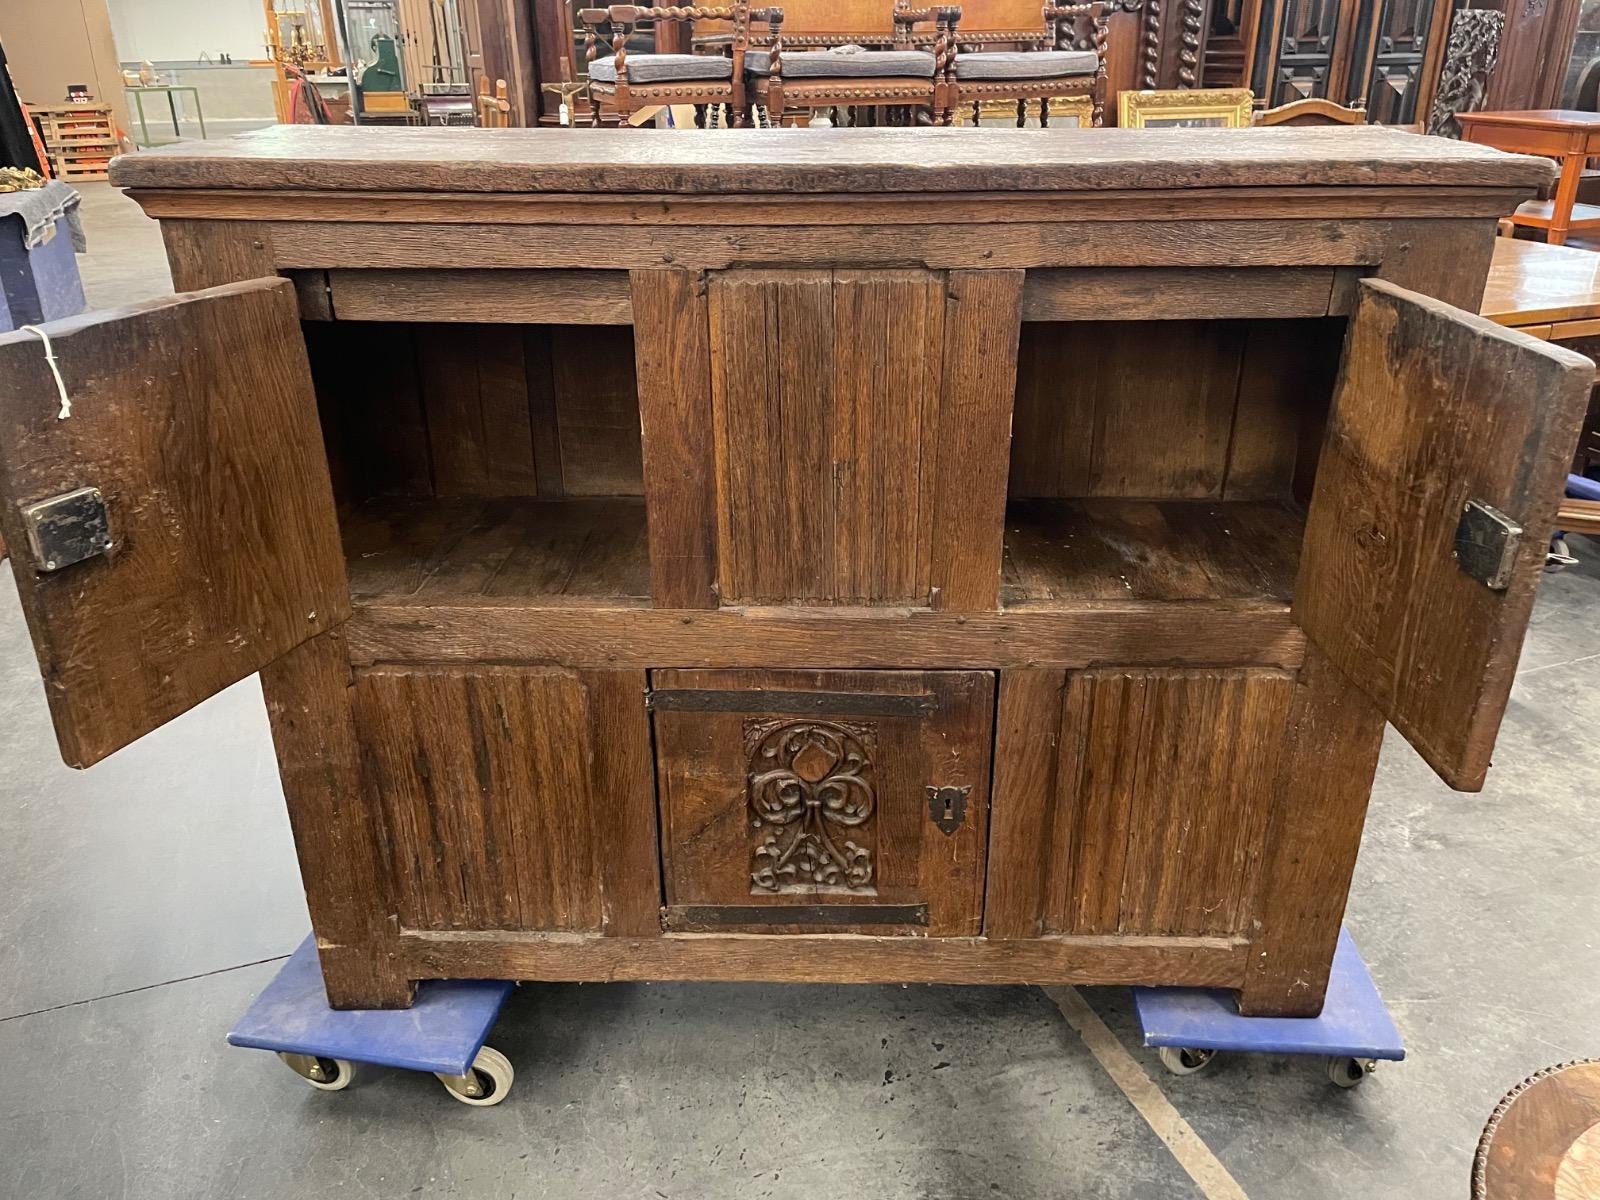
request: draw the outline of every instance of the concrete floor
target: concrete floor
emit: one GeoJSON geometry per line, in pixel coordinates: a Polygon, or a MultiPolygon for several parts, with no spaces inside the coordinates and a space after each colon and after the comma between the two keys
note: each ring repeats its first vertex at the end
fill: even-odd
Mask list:
{"type": "MultiPolygon", "coordinates": [[[[376,1070],[341,1095],[316,1094],[266,1055],[228,1049],[222,1035],[307,927],[258,684],[248,680],[85,774],[61,766],[13,587],[0,585],[0,1197],[569,1196],[643,1197],[1068,1197],[1155,1200],[1183,1197],[1456,1199],[1467,1194],[1469,1161],[1482,1123],[1503,1091],[1542,1065],[1600,1053],[1600,839],[1599,695],[1600,543],[1574,539],[1584,563],[1545,580],[1488,788],[1478,796],[1452,794],[1397,736],[1386,744],[1348,920],[1407,1040],[1411,1056],[1349,1094],[1329,1088],[1314,1062],[1234,1057],[1191,1079],[1169,1078],[1135,1039],[1124,989],[1087,990],[1088,1000],[1238,1183],[1239,1192],[1193,1183],[1042,991],[1026,988],[677,985],[524,986],[490,1039],[516,1063],[517,1087],[501,1108],[474,1111],[449,1100],[433,1079],[376,1070]]],[[[92,305],[103,306],[167,290],[158,236],[132,205],[104,186],[84,188],[90,252],[82,264],[92,305]]]]}

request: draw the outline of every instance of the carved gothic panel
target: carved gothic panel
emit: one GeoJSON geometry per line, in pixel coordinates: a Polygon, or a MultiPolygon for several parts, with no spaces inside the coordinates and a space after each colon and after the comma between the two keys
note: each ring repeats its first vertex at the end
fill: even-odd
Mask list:
{"type": "Polygon", "coordinates": [[[1442,73],[1427,127],[1427,133],[1450,137],[1460,137],[1460,128],[1454,114],[1464,111],[1474,111],[1482,107],[1490,75],[1498,55],[1504,23],[1504,14],[1483,9],[1462,11],[1454,15],[1442,73]]]}
{"type": "Polygon", "coordinates": [[[876,796],[872,780],[876,733],[872,725],[749,718],[744,725],[752,832],[757,842],[752,853],[752,892],[779,892],[787,888],[838,887],[857,890],[869,887],[874,875],[873,842],[876,796]]]}
{"type": "Polygon", "coordinates": [[[660,805],[665,929],[707,932],[868,932],[881,936],[975,936],[981,931],[983,860],[987,845],[995,676],[983,671],[664,669],[651,672],[651,706],[660,805]]]}

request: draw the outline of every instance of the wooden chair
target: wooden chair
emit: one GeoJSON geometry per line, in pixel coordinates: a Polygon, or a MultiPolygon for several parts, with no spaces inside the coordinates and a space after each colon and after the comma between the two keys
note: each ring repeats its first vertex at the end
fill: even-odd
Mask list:
{"type": "Polygon", "coordinates": [[[751,11],[748,47],[743,58],[749,101],[765,106],[776,124],[785,116],[816,109],[863,109],[874,114],[886,109],[892,122],[900,110],[923,111],[931,122],[949,125],[955,100],[949,71],[954,47],[950,39],[960,9],[895,7],[890,0],[798,0],[784,6],[751,11]],[[801,18],[793,29],[788,17],[798,10],[801,18]],[[930,30],[924,39],[916,35],[919,24],[930,30]]]}
{"type": "Polygon", "coordinates": [[[600,126],[604,109],[624,123],[642,108],[676,104],[696,106],[696,123],[703,123],[707,106],[726,105],[733,123],[742,125],[746,109],[742,68],[749,15],[748,6],[741,1],[728,7],[644,7],[616,4],[604,9],[582,9],[578,14],[586,29],[585,45],[591,104],[591,124],[600,126]],[[703,20],[729,20],[735,30],[730,54],[628,53],[625,45],[634,24],[641,19],[692,23],[703,20]],[[610,56],[601,56],[599,27],[608,22],[612,32],[610,56]]]}
{"type": "Polygon", "coordinates": [[[1363,107],[1345,107],[1323,98],[1311,97],[1298,100],[1258,113],[1254,121],[1255,126],[1319,126],[1367,124],[1368,116],[1363,107]]]}
{"type": "Polygon", "coordinates": [[[1108,5],[1101,2],[1040,7],[1035,0],[964,0],[959,12],[959,28],[954,30],[955,51],[952,75],[955,106],[971,106],[976,120],[985,101],[1015,101],[1018,128],[1026,124],[1029,100],[1038,100],[1041,126],[1048,125],[1051,98],[1088,96],[1092,104],[1092,125],[1103,125],[1107,78],[1106,60],[1108,5]],[[1057,49],[1070,40],[1079,17],[1090,19],[1092,50],[1057,49]]]}
{"type": "Polygon", "coordinates": [[[483,128],[505,128],[509,126],[510,107],[507,81],[503,79],[496,80],[494,94],[490,94],[490,79],[485,75],[479,77],[476,101],[478,125],[483,128]]]}

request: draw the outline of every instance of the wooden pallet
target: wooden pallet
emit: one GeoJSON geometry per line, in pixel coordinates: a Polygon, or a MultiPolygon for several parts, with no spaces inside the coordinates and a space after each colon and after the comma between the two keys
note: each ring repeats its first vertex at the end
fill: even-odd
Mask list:
{"type": "Polygon", "coordinates": [[[64,180],[93,180],[106,178],[110,159],[117,153],[118,143],[110,107],[102,104],[86,103],[35,108],[30,110],[37,119],[43,135],[53,175],[64,180]]]}

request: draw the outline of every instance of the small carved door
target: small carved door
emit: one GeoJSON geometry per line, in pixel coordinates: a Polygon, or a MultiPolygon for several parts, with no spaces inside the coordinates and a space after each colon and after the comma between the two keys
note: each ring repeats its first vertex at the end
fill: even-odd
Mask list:
{"type": "Polygon", "coordinates": [[[668,928],[676,930],[976,936],[981,926],[995,680],[991,672],[666,670],[651,673],[668,928]]]}

